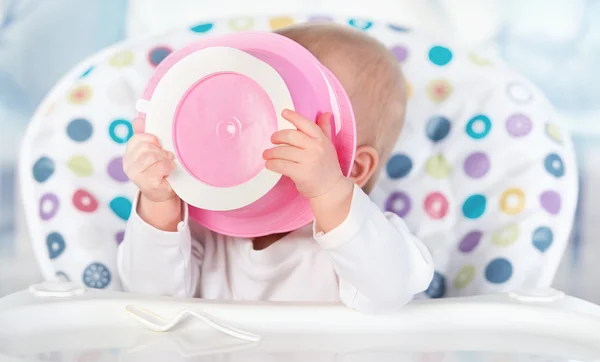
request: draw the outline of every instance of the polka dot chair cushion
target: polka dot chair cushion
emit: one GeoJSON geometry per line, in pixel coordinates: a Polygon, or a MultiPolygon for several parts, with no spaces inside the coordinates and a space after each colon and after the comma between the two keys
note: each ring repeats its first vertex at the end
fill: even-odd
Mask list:
{"type": "Polygon", "coordinates": [[[435,278],[424,296],[437,297],[475,294],[550,284],[565,248],[573,219],[577,192],[576,169],[570,140],[545,98],[529,83],[509,70],[497,59],[480,54],[461,50],[423,38],[400,26],[357,19],[319,17],[242,18],[200,23],[190,28],[151,38],[120,44],[90,58],[65,77],[46,98],[31,123],[22,148],[21,181],[28,224],[39,263],[46,278],[72,280],[93,288],[121,289],[115,266],[117,245],[122,241],[134,191],[122,169],[122,157],[126,143],[132,134],[131,119],[135,114],[134,105],[155,68],[169,53],[203,36],[246,30],[271,30],[297,22],[316,20],[338,21],[367,32],[388,45],[404,69],[409,85],[409,103],[404,131],[371,197],[384,209],[402,216],[410,227],[430,248],[436,264],[435,278]]]}

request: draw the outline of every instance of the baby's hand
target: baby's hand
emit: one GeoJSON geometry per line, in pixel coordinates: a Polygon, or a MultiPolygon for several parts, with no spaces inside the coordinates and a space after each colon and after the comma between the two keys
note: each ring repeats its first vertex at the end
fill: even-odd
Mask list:
{"type": "Polygon", "coordinates": [[[136,184],[143,196],[147,199],[154,202],[162,202],[178,198],[166,179],[166,177],[174,170],[175,166],[173,159],[174,155],[170,152],[163,150],[155,136],[143,132],[145,127],[145,120],[139,118],[135,118],[132,123],[134,131],[134,136],[129,140],[123,160],[123,168],[126,174],[133,183],[136,184]]]}
{"type": "Polygon", "coordinates": [[[291,110],[284,110],[282,116],[298,129],[281,130],[273,134],[271,138],[272,143],[279,146],[264,151],[263,157],[266,161],[266,168],[291,178],[295,183],[299,192],[304,196],[310,199],[317,198],[326,194],[334,188],[338,182],[345,179],[342,173],[335,148],[331,140],[331,133],[330,129],[331,115],[326,113],[318,117],[317,124],[291,110]]]}

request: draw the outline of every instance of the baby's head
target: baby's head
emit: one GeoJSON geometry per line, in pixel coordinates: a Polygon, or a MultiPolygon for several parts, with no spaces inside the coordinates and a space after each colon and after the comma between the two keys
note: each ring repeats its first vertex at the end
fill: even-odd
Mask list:
{"type": "Polygon", "coordinates": [[[329,23],[312,23],[283,28],[276,32],[295,41],[307,49],[336,76],[350,98],[357,123],[357,144],[356,157],[350,178],[367,192],[370,192],[377,179],[381,167],[390,154],[399,136],[403,124],[406,105],[406,84],[396,59],[392,53],[376,40],[362,32],[346,27],[329,23]]]}

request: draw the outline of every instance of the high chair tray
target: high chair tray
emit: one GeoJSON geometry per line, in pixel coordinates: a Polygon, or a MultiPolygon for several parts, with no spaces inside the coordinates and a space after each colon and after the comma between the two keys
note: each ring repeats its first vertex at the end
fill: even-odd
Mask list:
{"type": "Polygon", "coordinates": [[[61,287],[57,291],[50,285],[19,292],[0,299],[0,360],[36,361],[40,360],[81,361],[179,361],[196,360],[202,356],[228,361],[273,358],[278,361],[293,359],[338,361],[341,356],[357,361],[398,361],[417,358],[421,361],[482,360],[498,361],[500,357],[510,360],[597,361],[600,356],[600,307],[554,290],[528,291],[520,293],[420,301],[414,301],[395,313],[376,315],[360,313],[336,304],[221,302],[163,297],[156,298],[124,293],[61,287]],[[258,343],[240,341],[192,320],[170,331],[162,333],[149,331],[127,314],[124,307],[132,304],[142,306],[169,319],[182,309],[198,310],[238,327],[261,335],[264,339],[258,343]]]}

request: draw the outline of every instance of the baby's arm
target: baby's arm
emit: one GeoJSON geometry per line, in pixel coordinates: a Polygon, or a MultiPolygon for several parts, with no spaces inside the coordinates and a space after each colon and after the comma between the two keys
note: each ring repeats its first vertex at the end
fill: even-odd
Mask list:
{"type": "MultiPolygon", "coordinates": [[[[383,312],[392,311],[401,307],[428,287],[433,275],[433,265],[431,256],[425,247],[415,236],[411,234],[402,220],[394,214],[382,212],[359,187],[354,185],[351,189],[349,200],[350,205],[349,210],[342,218],[342,222],[332,229],[323,227],[322,231],[315,230],[315,239],[329,254],[340,280],[340,299],[348,306],[357,310],[367,312],[383,312]]],[[[338,198],[340,202],[325,199],[312,201],[316,220],[315,225],[324,225],[339,216],[345,202],[343,187],[340,187],[338,198]],[[327,216],[319,218],[319,214],[327,216]]]]}
{"type": "Polygon", "coordinates": [[[331,140],[330,124],[331,118],[329,114],[320,115],[316,124],[292,111],[283,111],[282,116],[296,126],[297,130],[277,131],[272,138],[273,143],[279,145],[264,152],[267,168],[292,178],[300,193],[309,199],[315,219],[315,238],[329,253],[340,280],[340,297],[345,304],[360,311],[379,312],[394,310],[404,305],[416,294],[423,291],[428,287],[433,275],[432,259],[423,244],[409,232],[402,220],[395,215],[382,213],[363,191],[342,175],[335,150],[331,140]]]}
{"type": "Polygon", "coordinates": [[[187,219],[187,209],[181,200],[175,194],[165,178],[174,168],[173,155],[163,150],[154,136],[143,133],[144,121],[136,118],[133,123],[135,134],[128,143],[124,159],[124,169],[129,178],[140,190],[134,204],[133,211],[127,225],[124,239],[119,247],[117,264],[119,273],[125,290],[145,294],[190,297],[194,295],[199,277],[198,259],[202,256],[202,249],[192,252],[192,248],[202,248],[197,245],[193,246],[187,219]]]}
{"type": "Polygon", "coordinates": [[[180,217],[175,223],[173,228],[168,228],[169,232],[154,226],[142,216],[155,207],[163,208],[152,215],[164,214],[168,218],[166,211],[169,205],[147,205],[143,200],[143,196],[139,196],[137,211],[134,209],[128,222],[124,239],[119,247],[117,263],[119,274],[125,291],[150,295],[160,295],[184,297],[195,297],[199,276],[199,264],[203,253],[202,246],[192,241],[187,215],[187,207],[183,214],[182,220],[182,206],[180,202],[178,211],[172,213],[180,217]]]}

